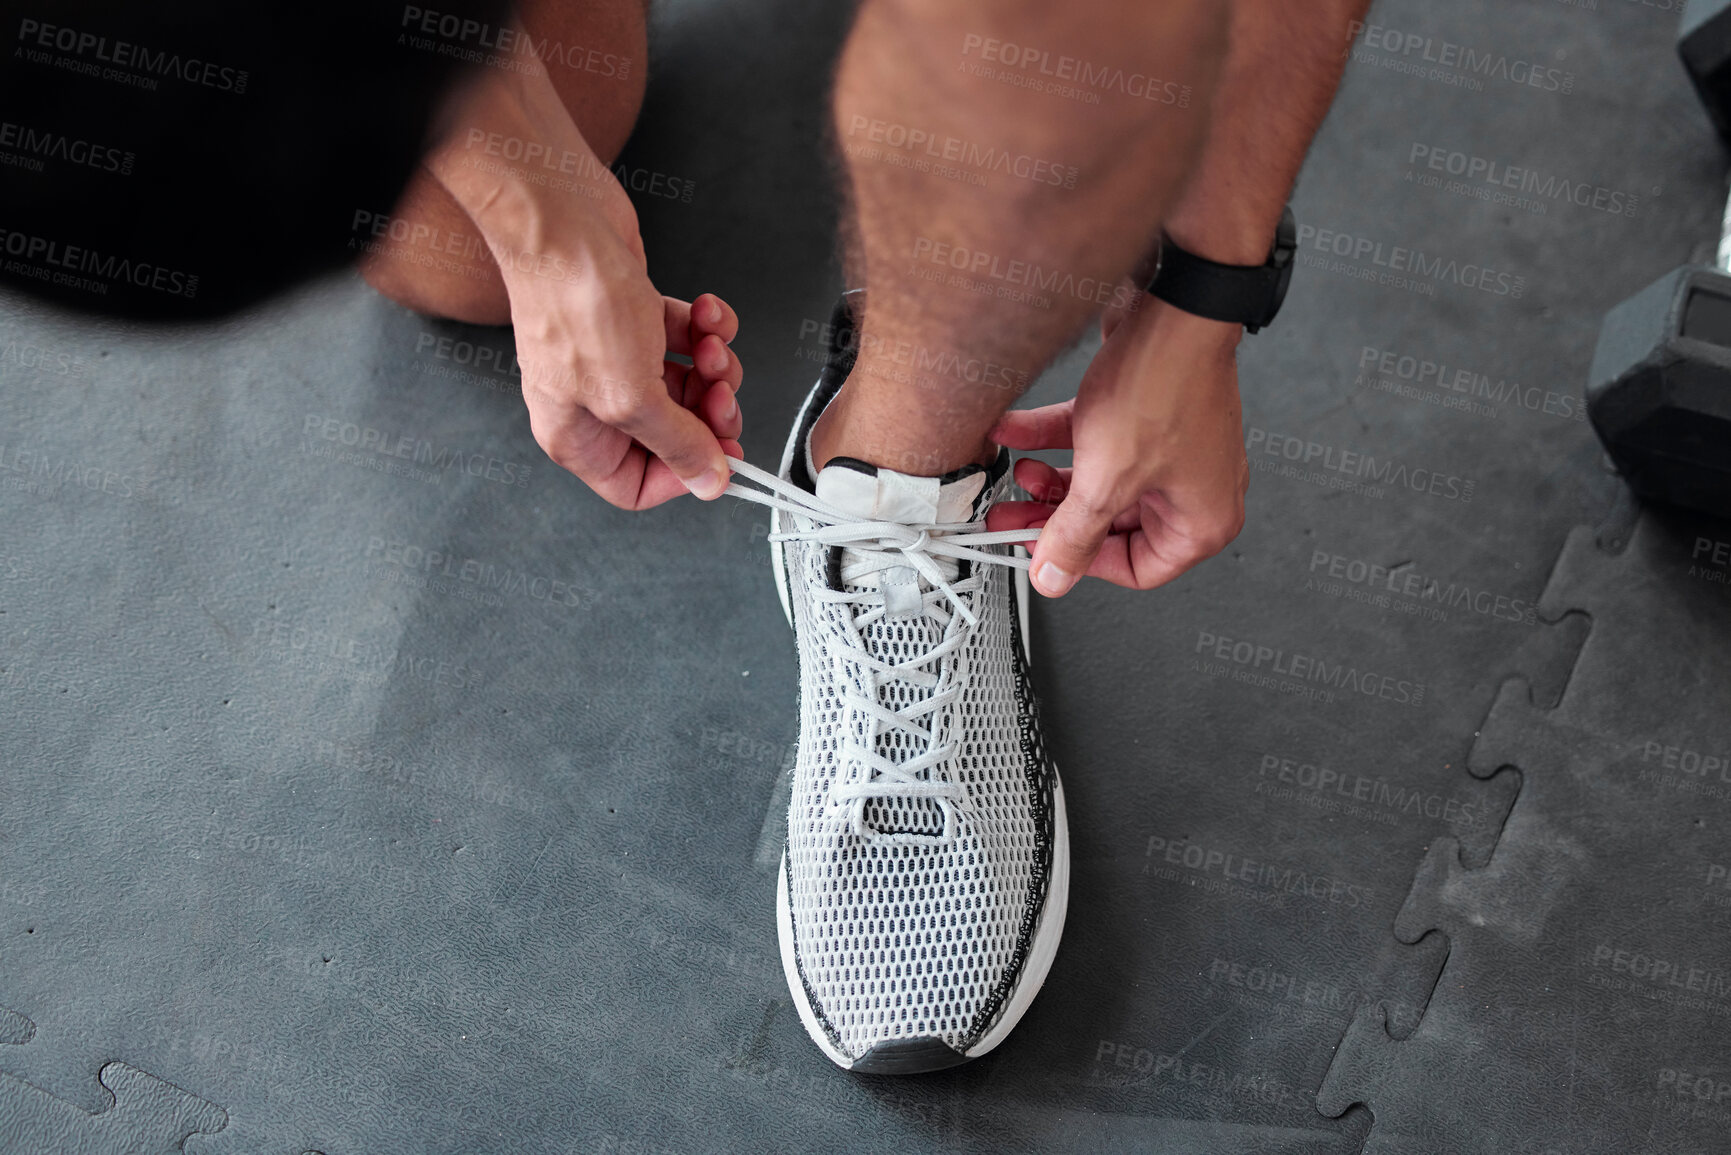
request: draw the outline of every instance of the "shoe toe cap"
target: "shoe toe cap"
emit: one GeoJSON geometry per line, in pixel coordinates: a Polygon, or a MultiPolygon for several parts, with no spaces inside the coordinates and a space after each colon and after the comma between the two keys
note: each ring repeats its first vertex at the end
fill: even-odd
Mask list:
{"type": "Polygon", "coordinates": [[[849,1069],[858,1073],[892,1075],[917,1074],[947,1069],[967,1062],[969,1057],[940,1039],[930,1036],[888,1040],[875,1044],[855,1061],[849,1069]]]}

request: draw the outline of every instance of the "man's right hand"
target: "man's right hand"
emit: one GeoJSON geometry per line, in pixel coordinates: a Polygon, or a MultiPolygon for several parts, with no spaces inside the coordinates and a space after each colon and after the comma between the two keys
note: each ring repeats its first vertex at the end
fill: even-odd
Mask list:
{"type": "Polygon", "coordinates": [[[474,221],[497,263],[506,288],[532,432],[548,455],[616,507],[646,509],[689,491],[709,500],[721,495],[730,479],[725,456],[743,456],[737,441],[743,423],[735,397],[743,371],[729,344],[738,332],[737,315],[719,298],[707,293],[690,303],[661,295],[648,279],[635,213],[623,189],[591,151],[542,73],[479,86],[468,94],[444,143],[428,154],[428,167],[474,221]],[[475,167],[461,146],[462,130],[472,124],[543,143],[556,155],[567,152],[583,158],[577,189],[537,183],[510,166],[475,167]],[[673,354],[692,358],[689,366],[670,359],[673,354]]]}
{"type": "Polygon", "coordinates": [[[532,270],[509,269],[505,276],[531,428],[538,443],[556,463],[574,473],[610,503],[626,509],[646,509],[689,491],[709,500],[720,495],[730,478],[723,455],[744,456],[737,441],[743,421],[735,396],[742,381],[742,366],[728,346],[738,330],[734,311],[711,293],[689,303],[659,294],[649,280],[640,259],[615,236],[562,229],[556,248],[572,271],[569,280],[532,271],[548,261],[526,262],[532,270]],[[670,359],[669,353],[691,357],[690,367],[670,359]]]}

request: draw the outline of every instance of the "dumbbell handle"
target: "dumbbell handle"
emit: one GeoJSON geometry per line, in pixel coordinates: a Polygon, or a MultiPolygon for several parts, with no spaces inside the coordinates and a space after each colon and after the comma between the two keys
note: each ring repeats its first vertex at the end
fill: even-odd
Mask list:
{"type": "Polygon", "coordinates": [[[1720,241],[1718,246],[1716,266],[1719,271],[1731,274],[1731,199],[1728,199],[1722,220],[1720,241]]]}

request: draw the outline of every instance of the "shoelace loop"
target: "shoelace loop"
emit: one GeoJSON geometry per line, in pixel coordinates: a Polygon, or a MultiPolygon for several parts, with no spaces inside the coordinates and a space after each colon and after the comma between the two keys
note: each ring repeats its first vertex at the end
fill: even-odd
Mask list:
{"type": "Polygon", "coordinates": [[[921,612],[944,627],[944,640],[904,663],[888,663],[870,652],[860,631],[885,616],[885,606],[872,590],[815,591],[820,601],[857,607],[847,618],[847,635],[836,635],[848,661],[860,671],[860,685],[845,691],[849,722],[841,767],[829,801],[847,808],[853,833],[870,838],[864,814],[868,802],[902,798],[934,799],[944,818],[943,833],[933,836],[899,833],[886,836],[896,841],[923,843],[953,841],[959,814],[975,810],[964,782],[933,777],[947,767],[958,745],[949,735],[949,712],[967,675],[962,650],[979,619],[968,602],[984,581],[977,572],[965,580],[948,580],[937,557],[1027,569],[1028,558],[987,551],[984,547],[1036,541],[1039,530],[985,531],[983,521],[917,524],[864,520],[818,499],[814,494],[746,462],[728,458],[736,477],[725,493],[805,519],[812,527],[769,534],[770,542],[802,540],[846,549],[857,559],[843,572],[844,586],[875,572],[904,566],[913,569],[933,588],[920,592],[921,612]],[[875,738],[893,728],[924,744],[920,753],[898,763],[878,751],[875,738]],[[909,682],[931,692],[900,711],[884,707],[880,678],[909,682]],[[943,658],[955,653],[946,678],[943,658]],[[937,604],[940,598],[948,602],[949,613],[937,604]]]}

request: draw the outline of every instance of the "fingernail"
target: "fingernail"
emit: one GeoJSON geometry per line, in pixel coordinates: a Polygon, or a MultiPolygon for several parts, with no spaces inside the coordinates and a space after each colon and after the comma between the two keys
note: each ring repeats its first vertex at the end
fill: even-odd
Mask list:
{"type": "Polygon", "coordinates": [[[705,313],[706,320],[711,323],[716,323],[720,321],[723,315],[720,305],[716,300],[712,299],[708,304],[705,313]]]}
{"type": "Polygon", "coordinates": [[[1035,583],[1043,594],[1052,597],[1062,596],[1069,591],[1075,580],[1070,574],[1050,562],[1044,562],[1039,566],[1034,575],[1035,583]]]}
{"type": "Polygon", "coordinates": [[[740,409],[736,400],[730,395],[726,409],[723,414],[722,419],[725,422],[730,422],[739,416],[740,409]]]}
{"type": "Polygon", "coordinates": [[[704,500],[712,500],[722,495],[729,482],[729,473],[724,467],[707,472],[695,481],[688,484],[692,492],[704,500]]]}

